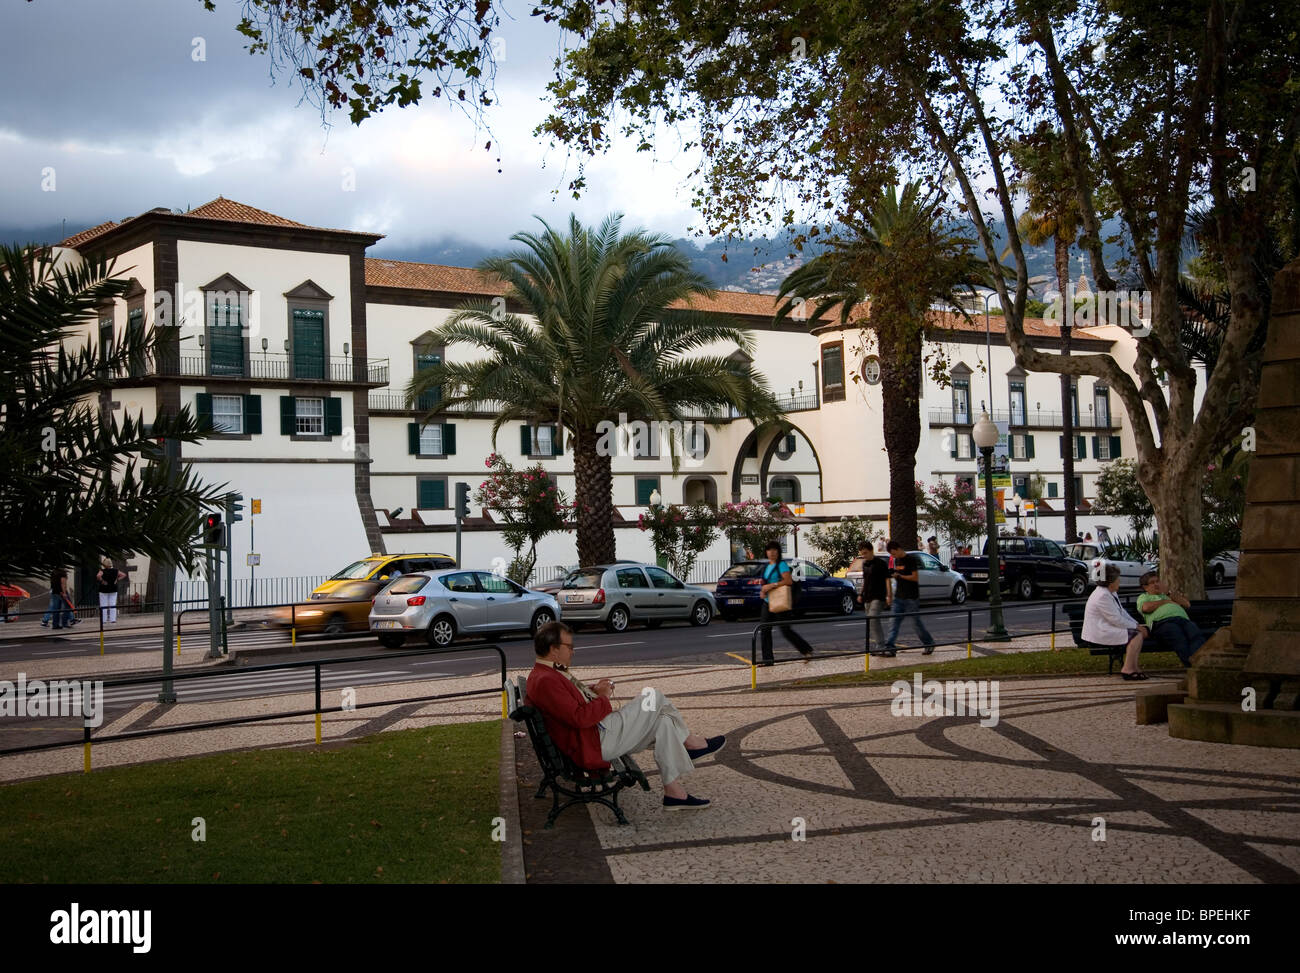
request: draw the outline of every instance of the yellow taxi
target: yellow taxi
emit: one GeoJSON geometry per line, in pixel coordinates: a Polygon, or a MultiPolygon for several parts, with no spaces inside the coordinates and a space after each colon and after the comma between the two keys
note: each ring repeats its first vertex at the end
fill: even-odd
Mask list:
{"type": "Polygon", "coordinates": [[[335,574],[312,591],[310,598],[315,601],[329,596],[337,588],[355,582],[368,582],[375,587],[371,597],[384,585],[398,576],[413,572],[457,567],[456,560],[451,556],[439,553],[425,554],[404,553],[400,554],[375,554],[351,564],[335,574]]]}

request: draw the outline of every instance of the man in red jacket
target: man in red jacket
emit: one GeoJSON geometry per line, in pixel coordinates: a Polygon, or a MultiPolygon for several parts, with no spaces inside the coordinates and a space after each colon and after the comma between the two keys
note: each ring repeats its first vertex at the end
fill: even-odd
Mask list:
{"type": "Polygon", "coordinates": [[[694,761],[722,749],[726,736],[706,738],[690,733],[678,709],[659,692],[643,693],[616,711],[610,701],[615,684],[606,678],[588,687],[569,672],[574,650],[572,629],[560,622],[552,622],[540,627],[535,637],[536,664],[528,678],[525,702],[541,710],[549,734],[559,748],[581,768],[593,770],[607,769],[609,760],[652,747],[664,785],[663,807],[672,810],[708,807],[710,801],[689,795],[678,780],[692,769],[694,761]]]}

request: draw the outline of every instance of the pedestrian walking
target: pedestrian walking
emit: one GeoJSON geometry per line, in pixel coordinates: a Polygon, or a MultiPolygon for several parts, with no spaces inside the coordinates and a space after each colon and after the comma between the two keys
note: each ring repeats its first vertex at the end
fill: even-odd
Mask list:
{"type": "MultiPolygon", "coordinates": [[[[791,566],[783,560],[779,543],[772,541],[764,548],[768,562],[762,573],[763,584],[760,590],[762,601],[760,624],[791,617],[794,607],[794,592],[791,566]],[[786,589],[782,593],[777,589],[786,589]]],[[[811,658],[813,651],[811,645],[788,624],[783,623],[779,626],[783,635],[801,654],[805,660],[811,658]]],[[[772,644],[772,628],[764,625],[761,635],[763,666],[770,666],[774,664],[772,644]]]]}
{"type": "Polygon", "coordinates": [[[111,558],[103,557],[101,564],[101,569],[96,575],[99,588],[99,601],[101,609],[101,622],[112,625],[117,619],[117,611],[116,606],[118,594],[118,584],[121,573],[114,567],[111,558]]]}
{"type": "Polygon", "coordinates": [[[51,621],[51,628],[58,629],[70,627],[76,622],[72,609],[72,604],[68,588],[68,572],[63,569],[56,569],[51,573],[50,596],[47,611],[41,623],[45,627],[47,616],[51,621]]]}
{"type": "Polygon", "coordinates": [[[889,589],[889,570],[884,560],[875,556],[874,546],[870,540],[863,540],[859,546],[859,565],[862,575],[857,600],[866,610],[870,644],[879,648],[884,642],[883,626],[880,619],[892,601],[889,589]]]}
{"type": "Polygon", "coordinates": [[[935,640],[925,627],[921,618],[916,613],[920,608],[920,588],[919,584],[921,564],[920,558],[916,555],[905,552],[901,544],[891,539],[886,547],[894,560],[892,611],[892,627],[880,655],[890,657],[896,656],[896,641],[905,617],[910,617],[924,646],[923,654],[930,655],[934,650],[935,640]]]}

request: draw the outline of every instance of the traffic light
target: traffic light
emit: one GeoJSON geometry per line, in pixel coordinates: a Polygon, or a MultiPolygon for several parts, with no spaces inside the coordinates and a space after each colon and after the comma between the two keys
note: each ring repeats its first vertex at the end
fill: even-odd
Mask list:
{"type": "Polygon", "coordinates": [[[469,509],[469,484],[460,481],[456,486],[455,515],[457,520],[462,520],[468,517],[469,509]]]}
{"type": "Polygon", "coordinates": [[[202,546],[213,547],[219,547],[224,546],[224,535],[222,519],[222,514],[218,512],[212,512],[205,515],[201,523],[202,546]]]}
{"type": "Polygon", "coordinates": [[[243,501],[242,495],[232,493],[226,495],[226,506],[227,522],[231,524],[242,521],[243,501]]]}

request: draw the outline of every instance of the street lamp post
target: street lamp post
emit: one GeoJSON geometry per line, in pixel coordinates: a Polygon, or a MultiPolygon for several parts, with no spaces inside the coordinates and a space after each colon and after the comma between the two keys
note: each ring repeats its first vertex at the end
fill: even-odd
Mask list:
{"type": "Polygon", "coordinates": [[[983,458],[985,482],[986,524],[988,535],[987,553],[988,563],[988,584],[990,615],[990,625],[985,635],[985,640],[1003,642],[1011,640],[1005,628],[1001,603],[998,541],[996,528],[992,479],[992,460],[994,447],[999,437],[997,428],[986,411],[972,429],[972,437],[983,458]]]}

